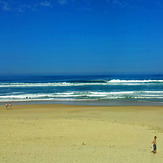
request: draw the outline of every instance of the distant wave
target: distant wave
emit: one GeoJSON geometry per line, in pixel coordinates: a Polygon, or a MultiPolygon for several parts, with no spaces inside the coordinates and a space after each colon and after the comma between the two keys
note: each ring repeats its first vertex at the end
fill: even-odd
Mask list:
{"type": "Polygon", "coordinates": [[[78,86],[95,85],[138,85],[155,84],[163,84],[163,80],[124,80],[114,79],[109,81],[103,80],[95,80],[75,82],[62,82],[46,83],[0,83],[0,87],[56,87],[61,86],[59,87],[74,86],[78,86]]]}
{"type": "Polygon", "coordinates": [[[101,79],[97,79],[95,80],[75,80],[67,81],[70,83],[107,83],[109,81],[101,79]]]}
{"type": "Polygon", "coordinates": [[[151,83],[160,82],[158,83],[163,82],[163,80],[124,80],[116,79],[112,79],[114,80],[110,80],[109,82],[118,83],[151,83]]]}

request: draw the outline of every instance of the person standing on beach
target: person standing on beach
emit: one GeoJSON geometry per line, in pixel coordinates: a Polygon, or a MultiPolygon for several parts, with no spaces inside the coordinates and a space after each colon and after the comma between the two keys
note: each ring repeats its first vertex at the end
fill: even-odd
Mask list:
{"type": "Polygon", "coordinates": [[[156,141],[157,137],[155,135],[153,142],[152,141],[153,145],[153,152],[154,154],[158,151],[155,150],[157,150],[156,145],[156,141]]]}
{"type": "Polygon", "coordinates": [[[5,105],[7,110],[8,107],[8,104],[5,105]]]}
{"type": "Polygon", "coordinates": [[[10,110],[12,106],[10,103],[9,106],[10,110]]]}

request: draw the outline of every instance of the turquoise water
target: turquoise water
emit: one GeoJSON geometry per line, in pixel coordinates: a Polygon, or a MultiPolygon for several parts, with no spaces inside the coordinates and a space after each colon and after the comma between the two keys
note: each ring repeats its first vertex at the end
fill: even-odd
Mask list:
{"type": "Polygon", "coordinates": [[[163,105],[163,75],[159,74],[142,74],[136,75],[130,74],[111,74],[109,75],[77,75],[37,76],[0,76],[0,103],[12,102],[21,103],[23,102],[28,103],[60,103],[100,105],[144,105],[163,105]]]}

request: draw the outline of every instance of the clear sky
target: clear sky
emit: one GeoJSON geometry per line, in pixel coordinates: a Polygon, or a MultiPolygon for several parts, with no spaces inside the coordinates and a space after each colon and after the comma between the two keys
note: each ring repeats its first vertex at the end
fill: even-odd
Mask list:
{"type": "Polygon", "coordinates": [[[68,73],[70,74],[91,73],[163,73],[163,0],[33,0],[29,1],[25,0],[0,0],[0,74],[9,74],[38,73],[44,74],[49,73],[68,73]]]}

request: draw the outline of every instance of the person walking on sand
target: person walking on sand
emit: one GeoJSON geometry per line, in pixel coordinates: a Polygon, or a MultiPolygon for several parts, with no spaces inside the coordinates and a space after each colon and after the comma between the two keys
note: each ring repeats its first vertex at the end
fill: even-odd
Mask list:
{"type": "Polygon", "coordinates": [[[5,105],[7,110],[8,107],[8,104],[5,105]]]}
{"type": "Polygon", "coordinates": [[[153,152],[154,154],[158,151],[155,150],[157,150],[156,145],[156,141],[157,137],[155,135],[153,142],[152,141],[153,145],[153,152]]]}
{"type": "Polygon", "coordinates": [[[10,110],[12,106],[10,103],[9,106],[10,110]]]}

